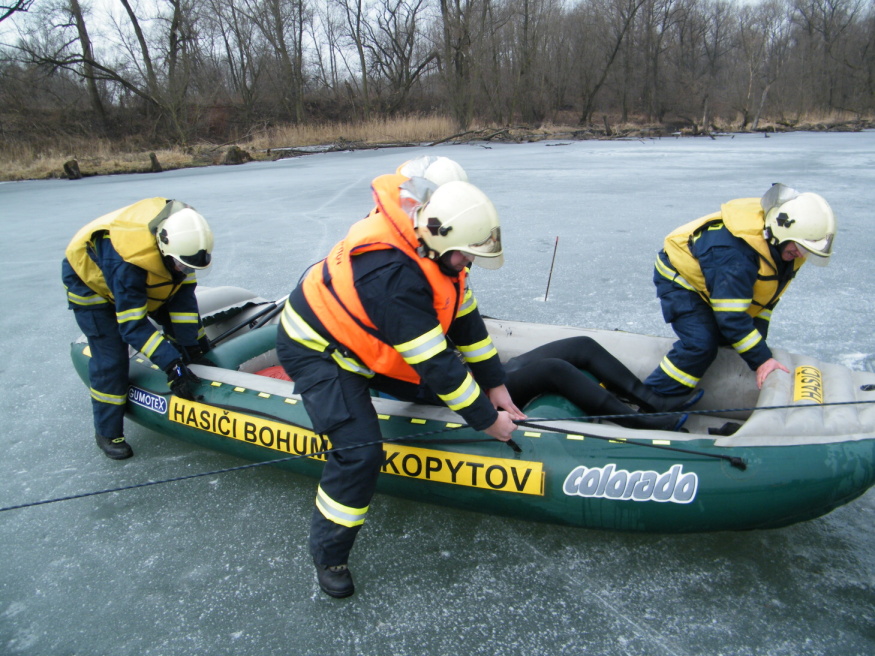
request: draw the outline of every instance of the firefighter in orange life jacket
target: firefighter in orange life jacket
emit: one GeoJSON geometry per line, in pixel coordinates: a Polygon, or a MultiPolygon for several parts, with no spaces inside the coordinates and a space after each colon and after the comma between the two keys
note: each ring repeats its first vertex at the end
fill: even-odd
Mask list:
{"type": "Polygon", "coordinates": [[[829,262],[836,230],[836,221],[832,210],[823,197],[813,193],[801,193],[782,184],[774,184],[762,198],[741,198],[723,204],[720,211],[700,218],[677,229],[666,237],[663,249],[658,255],[653,276],[665,321],[671,324],[679,338],[670,351],[644,382],[663,402],[660,411],[691,406],[703,393],[695,387],[715,358],[719,345],[731,346],[756,374],[756,384],[760,389],[769,375],[776,371],[789,372],[774,356],[766,342],[772,311],[801,266],[807,261],[823,266],[829,262]]]}
{"type": "MultiPolygon", "coordinates": [[[[498,215],[492,203],[479,189],[464,181],[454,180],[438,186],[423,179],[393,174],[376,178],[371,185],[377,205],[370,215],[352,226],[345,238],[305,275],[284,306],[276,344],[279,359],[303,400],[316,432],[327,434],[334,447],[347,447],[381,440],[380,426],[369,395],[371,387],[403,400],[415,400],[424,385],[464,418],[468,424],[503,442],[511,438],[517,420],[525,417],[513,403],[504,384],[504,370],[465,280],[471,263],[498,269],[503,261],[498,215]],[[412,194],[425,189],[418,205],[412,194]]],[[[334,597],[347,597],[355,592],[347,561],[356,536],[365,519],[384,457],[381,444],[329,453],[317,492],[309,541],[321,590],[334,597]]]]}

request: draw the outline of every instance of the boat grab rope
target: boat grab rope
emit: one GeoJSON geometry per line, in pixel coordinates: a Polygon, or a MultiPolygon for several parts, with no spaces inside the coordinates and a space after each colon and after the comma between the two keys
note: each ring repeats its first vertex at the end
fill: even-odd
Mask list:
{"type": "MultiPolygon", "coordinates": [[[[268,460],[227,468],[94,491],[3,507],[0,507],[0,513],[13,510],[26,508],[140,488],[251,469],[258,467],[322,455],[362,447],[400,441],[430,443],[419,438],[470,428],[464,424],[435,430],[391,438],[384,438],[370,442],[342,447],[336,447],[322,451],[268,460]]],[[[798,404],[749,408],[695,411],[691,410],[658,413],[632,413],[625,415],[605,415],[557,418],[541,418],[516,421],[517,425],[529,427],[550,432],[561,432],[554,428],[539,425],[543,422],[570,421],[591,421],[597,419],[613,419],[632,416],[657,416],[681,414],[706,414],[799,408],[798,404]]],[[[741,458],[719,454],[686,450],[665,445],[644,443],[621,438],[597,435],[587,430],[586,437],[611,441],[618,444],[639,446],[679,452],[724,460],[728,461],[732,466],[744,470],[747,466],[741,458]]],[[[875,404],[875,399],[864,401],[832,402],[817,405],[821,406],[834,406],[864,404],[875,404]]],[[[452,442],[456,443],[482,441],[487,442],[494,438],[464,440],[441,440],[441,442],[452,442]]],[[[523,452],[512,439],[505,443],[517,453],[523,452]]],[[[256,413],[263,415],[272,416],[265,413],[256,413]]]]}
{"type": "MultiPolygon", "coordinates": [[[[583,437],[623,444],[677,452],[686,454],[725,460],[732,466],[742,471],[746,471],[747,465],[743,459],[736,456],[683,449],[660,444],[655,444],[622,438],[599,435],[587,431],[583,437]]],[[[549,432],[556,432],[555,428],[548,427],[534,422],[549,421],[564,421],[561,419],[537,419],[517,421],[517,425],[523,426],[549,432]]],[[[659,413],[663,415],[672,413],[659,413]]]]}

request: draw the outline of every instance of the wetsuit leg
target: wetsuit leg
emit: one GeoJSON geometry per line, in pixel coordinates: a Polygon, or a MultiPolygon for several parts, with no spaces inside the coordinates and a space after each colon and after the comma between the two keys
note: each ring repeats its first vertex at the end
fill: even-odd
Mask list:
{"type": "Polygon", "coordinates": [[[538,396],[549,393],[558,394],[566,398],[587,413],[595,413],[604,400],[605,396],[611,396],[608,391],[574,365],[560,358],[543,356],[549,349],[542,350],[539,357],[534,355],[536,350],[514,359],[507,375],[506,386],[515,404],[521,408],[538,396]]]}
{"type": "Polygon", "coordinates": [[[581,336],[556,341],[535,349],[509,362],[506,385],[515,403],[521,408],[540,394],[553,393],[561,395],[589,414],[594,415],[614,415],[613,422],[626,427],[662,430],[676,430],[683,422],[676,417],[649,417],[640,415],[615,396],[613,392],[624,392],[631,397],[643,386],[634,374],[599,344],[589,337],[581,336]],[[605,381],[609,389],[606,389],[584,371],[594,375],[598,380],[605,381]]]}

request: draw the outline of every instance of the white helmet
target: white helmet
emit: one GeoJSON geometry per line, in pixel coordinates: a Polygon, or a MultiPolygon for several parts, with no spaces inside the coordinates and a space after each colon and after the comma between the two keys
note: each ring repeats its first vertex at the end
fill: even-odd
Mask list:
{"type": "Polygon", "coordinates": [[[809,192],[799,193],[782,185],[774,185],[764,197],[762,203],[766,211],[765,220],[765,238],[777,246],[791,240],[797,244],[809,255],[815,256],[807,258],[817,265],[825,266],[832,252],[833,241],[836,233],[836,220],[832,210],[824,198],[817,194],[809,192]]]}
{"type": "Polygon", "coordinates": [[[211,264],[211,253],[214,241],[212,232],[204,217],[193,209],[189,207],[184,207],[169,216],[158,225],[156,234],[158,247],[162,255],[173,258],[183,266],[193,269],[206,269],[211,264]]]}
{"type": "Polygon", "coordinates": [[[472,184],[462,181],[451,181],[437,187],[428,202],[416,211],[416,232],[425,246],[427,254],[434,255],[436,259],[450,251],[460,251],[475,256],[474,263],[487,269],[496,269],[502,266],[503,262],[499,217],[495,207],[486,195],[472,184]]]}
{"type": "Polygon", "coordinates": [[[458,163],[451,159],[443,156],[423,156],[407,161],[399,167],[397,172],[410,178],[417,177],[423,177],[439,186],[451,181],[468,181],[468,177],[465,171],[458,163]]]}

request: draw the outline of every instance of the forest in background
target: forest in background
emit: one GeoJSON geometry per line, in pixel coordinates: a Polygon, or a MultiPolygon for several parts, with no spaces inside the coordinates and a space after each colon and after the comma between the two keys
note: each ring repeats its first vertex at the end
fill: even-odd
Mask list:
{"type": "Polygon", "coordinates": [[[129,150],[247,142],[282,127],[371,124],[411,117],[439,118],[458,134],[479,127],[569,125],[610,134],[613,126],[631,124],[699,134],[720,130],[759,130],[766,124],[791,127],[813,118],[865,121],[875,115],[875,1],[865,0],[527,0],[0,0],[0,150],[5,158],[37,157],[103,139],[129,150]]]}

